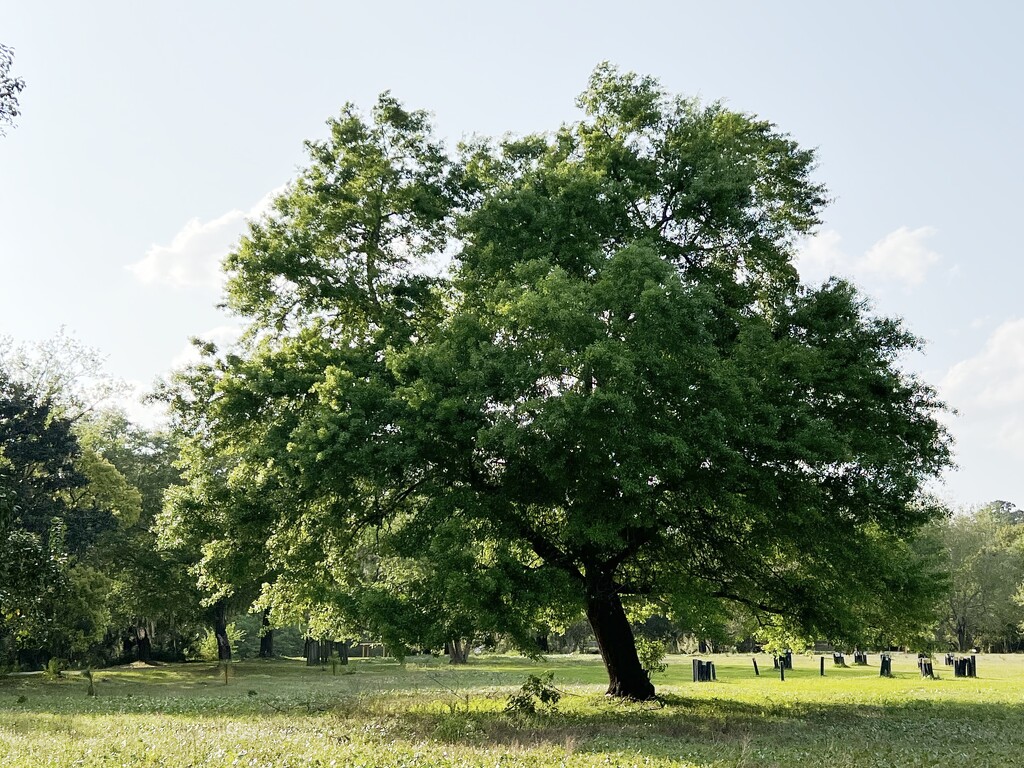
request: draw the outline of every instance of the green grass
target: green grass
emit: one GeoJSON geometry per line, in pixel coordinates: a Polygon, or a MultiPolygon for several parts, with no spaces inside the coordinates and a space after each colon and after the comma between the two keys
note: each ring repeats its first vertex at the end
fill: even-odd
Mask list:
{"type": "Polygon", "coordinates": [[[755,678],[749,656],[716,656],[718,683],[690,683],[690,657],[671,657],[667,672],[654,678],[664,705],[620,703],[604,699],[605,671],[595,657],[551,657],[537,664],[517,657],[478,657],[461,670],[434,659],[415,659],[403,666],[387,660],[357,660],[337,675],[293,661],[254,661],[231,665],[228,685],[215,664],[192,664],[96,672],[97,697],[86,696],[87,681],[74,673],[51,683],[36,675],[0,679],[0,766],[15,768],[46,766],[631,766],[950,766],[1024,766],[1024,657],[979,656],[979,680],[953,679],[951,670],[937,665],[938,680],[921,680],[913,656],[894,657],[894,679],[879,679],[876,655],[870,667],[834,668],[828,658],[825,678],[818,677],[818,657],[798,657],[781,683],[767,656],[757,657],[763,674],[755,678]],[[553,669],[556,683],[565,693],[556,712],[528,716],[504,714],[505,699],[530,674],[553,669]]]}

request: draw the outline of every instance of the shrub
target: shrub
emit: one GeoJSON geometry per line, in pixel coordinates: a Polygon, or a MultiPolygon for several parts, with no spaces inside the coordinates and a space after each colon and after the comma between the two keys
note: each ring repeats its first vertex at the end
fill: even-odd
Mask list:
{"type": "MultiPolygon", "coordinates": [[[[218,661],[218,648],[216,635],[213,631],[208,629],[201,639],[195,651],[195,659],[210,661],[218,661]]],[[[240,658],[239,645],[244,640],[246,635],[245,631],[239,628],[233,623],[229,623],[226,628],[233,659],[240,658]]]]}
{"type": "Polygon", "coordinates": [[[553,686],[554,673],[550,671],[542,675],[528,675],[525,682],[521,687],[519,691],[509,696],[504,711],[513,714],[536,714],[538,705],[552,710],[556,708],[561,696],[561,692],[553,686]]]}
{"type": "Polygon", "coordinates": [[[67,668],[67,662],[61,658],[51,657],[43,671],[43,677],[47,680],[53,681],[61,678],[63,670],[67,668]]]}
{"type": "Polygon", "coordinates": [[[667,651],[665,644],[661,641],[651,640],[643,636],[639,636],[635,639],[638,656],[642,667],[649,677],[656,673],[662,673],[667,669],[664,661],[667,651]]]}

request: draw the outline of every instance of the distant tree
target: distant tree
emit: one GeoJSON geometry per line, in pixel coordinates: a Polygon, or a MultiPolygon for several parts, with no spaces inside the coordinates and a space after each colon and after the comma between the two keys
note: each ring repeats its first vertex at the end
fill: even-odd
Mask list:
{"type": "Polygon", "coordinates": [[[191,563],[177,552],[159,548],[155,524],[162,507],[164,493],[180,481],[174,464],[178,456],[177,447],[169,435],[135,426],[120,411],[106,411],[91,416],[78,430],[83,447],[94,452],[116,469],[139,495],[139,513],[135,520],[112,531],[103,540],[95,557],[111,580],[111,629],[120,645],[114,653],[147,661],[153,658],[180,659],[199,633],[202,625],[200,594],[189,568],[191,563]]]}
{"type": "Polygon", "coordinates": [[[187,640],[181,636],[198,608],[198,594],[185,565],[156,550],[156,537],[150,530],[167,486],[178,478],[172,464],[177,455],[165,436],[149,434],[106,405],[118,386],[103,374],[100,357],[65,332],[40,345],[18,345],[0,338],[0,550],[0,644],[5,655],[21,654],[28,663],[40,663],[50,655],[100,662],[121,654],[127,634],[141,657],[147,657],[156,625],[176,646],[169,655],[181,657],[187,640]]]}
{"type": "Polygon", "coordinates": [[[18,97],[25,87],[24,79],[10,76],[10,69],[13,62],[13,49],[0,43],[0,136],[5,135],[5,126],[13,126],[15,119],[20,113],[18,97]]]}
{"type": "Polygon", "coordinates": [[[12,381],[0,367],[0,473],[4,488],[4,534],[0,541],[0,642],[8,656],[22,649],[61,646],[59,606],[70,599],[75,555],[88,551],[99,530],[110,524],[106,512],[81,511],[73,504],[73,496],[87,486],[88,480],[78,467],[81,451],[68,422],[55,413],[47,402],[39,402],[24,387],[12,381]]]}
{"type": "Polygon", "coordinates": [[[968,512],[954,515],[942,523],[936,532],[951,580],[940,630],[945,640],[961,651],[977,646],[1006,651],[1019,647],[1024,616],[1024,606],[1016,599],[1024,579],[1024,528],[1021,511],[1011,504],[997,501],[968,512]]]}

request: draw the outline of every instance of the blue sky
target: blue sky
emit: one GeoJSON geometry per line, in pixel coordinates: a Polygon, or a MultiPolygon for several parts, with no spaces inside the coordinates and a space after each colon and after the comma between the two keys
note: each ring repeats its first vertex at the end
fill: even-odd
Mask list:
{"type": "Polygon", "coordinates": [[[439,133],[452,143],[467,135],[548,130],[575,116],[574,98],[600,60],[659,78],[668,91],[716,99],[773,121],[802,144],[818,149],[819,174],[834,198],[818,236],[803,250],[800,269],[810,282],[834,273],[850,277],[872,297],[878,312],[900,315],[929,345],[905,364],[936,386],[959,413],[950,419],[960,465],[939,491],[959,505],[999,498],[1024,504],[1024,313],[1018,221],[1022,200],[1024,58],[1018,40],[1024,9],[1016,3],[874,2],[835,4],[804,2],[522,2],[501,5],[476,2],[93,2],[6,2],[0,9],[0,41],[15,48],[14,73],[26,79],[19,125],[0,140],[0,333],[25,342],[52,336],[62,325],[108,356],[108,371],[146,388],[184,354],[189,336],[229,339],[234,320],[218,311],[217,263],[267,196],[291,178],[303,161],[302,141],[324,135],[324,121],[348,101],[367,107],[388,88],[406,105],[433,111],[439,133]]]}

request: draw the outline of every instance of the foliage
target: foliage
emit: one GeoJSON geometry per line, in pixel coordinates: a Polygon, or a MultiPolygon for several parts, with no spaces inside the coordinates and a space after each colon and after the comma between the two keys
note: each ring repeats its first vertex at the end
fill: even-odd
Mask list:
{"type": "Polygon", "coordinates": [[[0,337],[0,365],[10,377],[39,401],[49,403],[60,411],[62,417],[74,424],[88,416],[113,409],[117,398],[128,390],[127,384],[108,375],[104,370],[104,356],[98,349],[84,345],[69,329],[61,327],[54,336],[34,344],[16,343],[10,337],[0,337]]]}
{"type": "Polygon", "coordinates": [[[657,673],[663,673],[667,668],[664,661],[668,650],[663,642],[656,640],[651,640],[641,635],[635,638],[637,653],[642,669],[650,677],[657,673]]]}
{"type": "MultiPolygon", "coordinates": [[[[193,658],[206,661],[218,661],[218,643],[214,631],[207,629],[201,638],[195,650],[193,658]]],[[[228,624],[226,630],[232,653],[232,658],[248,658],[239,654],[239,649],[245,641],[247,633],[233,622],[228,624]]]]}
{"type": "Polygon", "coordinates": [[[554,674],[551,670],[540,675],[530,674],[518,691],[510,695],[506,701],[505,712],[513,714],[536,714],[538,706],[550,711],[556,708],[561,698],[561,692],[553,686],[554,674]]]}
{"type": "Polygon", "coordinates": [[[1018,590],[1024,582],[1024,527],[1021,513],[1013,504],[997,501],[974,510],[954,515],[942,521],[930,531],[930,543],[942,559],[944,568],[950,577],[949,589],[945,595],[940,632],[942,641],[962,652],[974,646],[1006,651],[1020,649],[1024,608],[1016,598],[1018,590]]]}
{"type": "Polygon", "coordinates": [[[144,638],[146,651],[138,656],[149,658],[156,626],[172,647],[170,657],[182,658],[182,638],[191,634],[189,606],[198,606],[194,583],[188,584],[185,566],[155,552],[155,536],[149,531],[166,487],[178,478],[171,464],[177,455],[166,436],[150,433],[131,424],[121,412],[105,407],[120,387],[102,373],[102,358],[64,332],[38,346],[17,345],[0,338],[0,527],[5,535],[0,540],[0,651],[8,661],[14,655],[30,666],[43,665],[52,654],[80,662],[104,663],[123,653],[122,640],[144,638]]]}
{"type": "MultiPolygon", "coordinates": [[[[232,656],[243,660],[258,657],[260,649],[260,639],[263,628],[261,614],[250,613],[236,616],[233,623],[238,631],[237,653],[232,656]]],[[[304,643],[303,631],[299,626],[291,625],[273,627],[273,643],[275,655],[281,657],[303,657],[304,643]]]]}
{"type": "Polygon", "coordinates": [[[52,657],[48,661],[43,671],[43,675],[44,679],[52,682],[62,678],[63,672],[67,667],[67,661],[56,657],[52,657]]]}
{"type": "Polygon", "coordinates": [[[4,135],[6,126],[13,126],[14,120],[20,113],[18,98],[25,86],[23,78],[10,76],[10,69],[13,62],[13,49],[0,43],[0,136],[4,135]]]}
{"type": "Polygon", "coordinates": [[[812,646],[811,640],[796,627],[782,620],[775,620],[762,627],[757,631],[756,636],[759,641],[764,652],[776,657],[784,654],[788,651],[794,651],[800,654],[812,646]]]}

